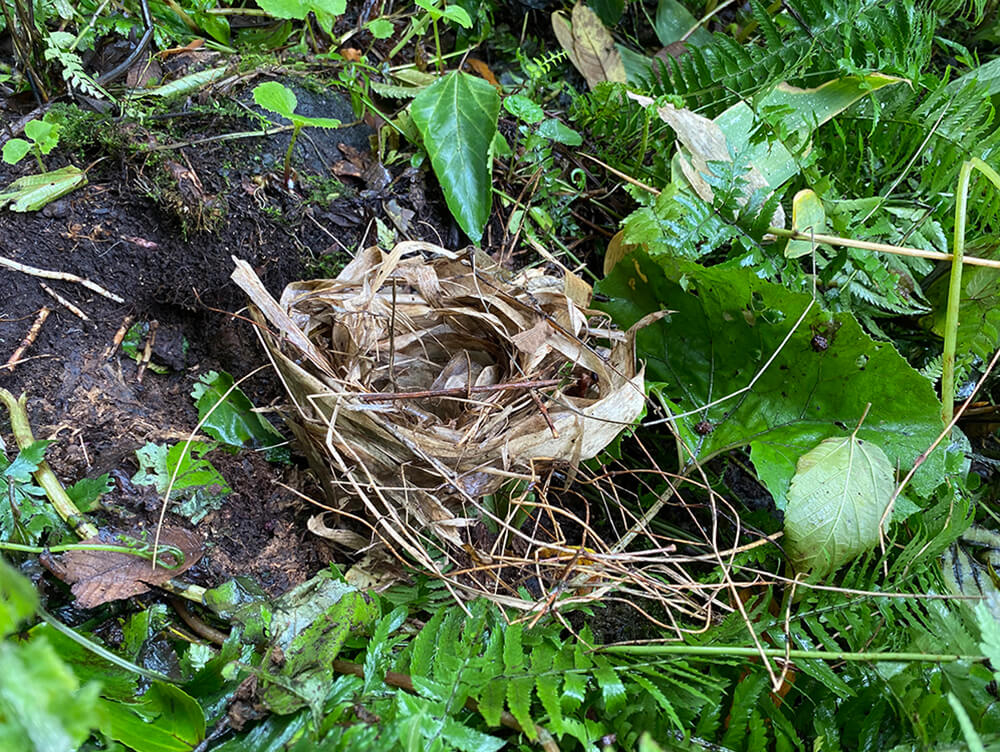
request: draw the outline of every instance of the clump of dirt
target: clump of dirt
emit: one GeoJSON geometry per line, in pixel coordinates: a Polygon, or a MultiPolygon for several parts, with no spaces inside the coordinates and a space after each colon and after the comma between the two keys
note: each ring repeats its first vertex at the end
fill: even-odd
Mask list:
{"type": "MultiPolygon", "coordinates": [[[[0,212],[0,256],[20,264],[86,278],[125,300],[120,304],[74,282],[46,279],[0,265],[0,386],[29,396],[28,411],[37,438],[57,438],[47,453],[51,466],[66,483],[110,472],[117,486],[106,498],[105,522],[153,527],[160,512],[155,495],[129,481],[137,469],[134,451],[148,442],[173,443],[185,439],[198,421],[189,391],[198,376],[210,370],[225,370],[240,378],[267,361],[252,325],[234,314],[245,305],[243,295],[229,281],[234,255],[249,262],[270,290],[278,292],[290,281],[334,271],[358,245],[375,243],[371,229],[377,217],[390,228],[406,218],[406,238],[441,237],[440,205],[423,199],[422,177],[402,166],[386,168],[366,153],[357,123],[338,140],[336,130],[303,140],[295,185],[287,186],[274,174],[275,156],[287,146],[287,135],[212,141],[224,130],[245,131],[259,127],[251,119],[187,117],[176,111],[159,115],[170,123],[169,133],[104,116],[91,118],[84,143],[65,143],[46,160],[50,169],[66,164],[89,165],[88,185],[34,213],[0,212]],[[164,375],[140,367],[115,344],[116,333],[136,321],[156,322],[152,359],[172,369],[164,375]],[[44,307],[52,310],[31,345],[11,368],[4,367],[44,307]],[[72,303],[87,317],[84,321],[52,295],[72,303]]],[[[233,489],[224,506],[197,524],[209,548],[191,576],[210,586],[235,575],[251,576],[274,593],[308,578],[338,555],[328,543],[306,532],[306,520],[313,511],[292,489],[317,496],[299,467],[270,464],[262,455],[246,451],[233,455],[216,452],[210,458],[233,489]]],[[[241,386],[258,407],[279,405],[285,395],[268,368],[241,386]]],[[[27,159],[15,167],[0,164],[0,186],[35,170],[27,159]]],[[[311,109],[324,109],[317,93],[305,96],[311,109]]]]}

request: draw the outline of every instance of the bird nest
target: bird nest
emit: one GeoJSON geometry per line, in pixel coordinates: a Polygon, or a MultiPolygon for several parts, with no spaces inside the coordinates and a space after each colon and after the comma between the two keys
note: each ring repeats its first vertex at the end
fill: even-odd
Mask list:
{"type": "Polygon", "coordinates": [[[574,275],[550,276],[537,268],[510,275],[479,251],[456,253],[422,242],[403,242],[387,253],[375,247],[362,251],[336,278],[292,283],[275,302],[246,263],[237,259],[233,278],[248,294],[264,343],[295,407],[286,419],[324,488],[333,514],[365,521],[374,534],[358,550],[373,542],[445,579],[454,593],[486,595],[509,607],[535,609],[572,583],[588,597],[599,597],[614,555],[593,531],[585,494],[576,494],[572,503],[561,506],[559,489],[569,489],[584,461],[595,458],[639,418],[645,403],[643,374],[634,362],[633,334],[614,330],[605,317],[587,309],[591,288],[574,275]]]}

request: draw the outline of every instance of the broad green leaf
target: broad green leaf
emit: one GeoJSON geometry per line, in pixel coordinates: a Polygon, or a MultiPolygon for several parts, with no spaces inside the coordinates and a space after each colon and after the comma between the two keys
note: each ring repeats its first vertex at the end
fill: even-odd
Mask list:
{"type": "Polygon", "coordinates": [[[375,39],[385,39],[390,37],[394,32],[394,28],[392,23],[385,19],[375,19],[366,23],[366,27],[375,39]]]}
{"type": "Polygon", "coordinates": [[[71,164],[59,169],[35,175],[25,176],[8,185],[6,189],[0,193],[0,210],[9,204],[11,209],[18,212],[35,211],[66,194],[87,183],[86,173],[71,164]]]}
{"type": "Polygon", "coordinates": [[[59,658],[45,639],[41,638],[26,643],[0,642],[0,749],[22,752],[71,752],[86,740],[99,723],[97,708],[99,685],[93,682],[82,687],[68,666],[59,658]]]}
{"type": "Polygon", "coordinates": [[[336,657],[348,637],[370,634],[381,614],[377,599],[333,578],[326,572],[292,590],[280,599],[276,605],[274,621],[271,626],[273,643],[282,648],[284,663],[278,668],[270,668],[271,680],[262,679],[261,699],[273,713],[287,714],[308,705],[318,721],[333,676],[332,659],[336,657]]]}
{"type": "Polygon", "coordinates": [[[883,518],[888,526],[886,511],[894,490],[894,470],[886,455],[877,445],[849,437],[827,438],[815,448],[798,459],[797,471],[790,484],[784,522],[786,548],[797,571],[825,575],[878,545],[883,518]]]}
{"type": "Polygon", "coordinates": [[[579,133],[565,125],[557,119],[551,118],[541,123],[538,130],[539,135],[568,146],[578,146],[583,143],[583,139],[579,133]]]}
{"type": "MultiPolygon", "coordinates": [[[[696,25],[697,21],[690,11],[678,0],[658,0],[654,29],[661,44],[666,46],[679,41],[696,25]]],[[[711,34],[699,25],[685,41],[700,47],[706,45],[711,42],[711,34]]]]}
{"type": "Polygon", "coordinates": [[[24,130],[25,134],[33,141],[43,155],[51,152],[58,142],[58,136],[59,126],[54,123],[36,119],[28,122],[25,126],[24,130]]]}
{"type": "Polygon", "coordinates": [[[889,85],[901,83],[906,80],[873,72],[864,76],[847,76],[827,82],[815,88],[803,89],[782,83],[756,103],[754,109],[744,102],[737,103],[714,119],[725,135],[730,150],[734,153],[748,153],[751,164],[758,169],[772,190],[778,188],[799,171],[798,162],[781,140],[769,139],[750,145],[750,137],[759,125],[755,111],[764,115],[768,131],[794,134],[799,143],[795,147],[804,147],[809,133],[846,109],[867,94],[889,85]]]}
{"type": "Polygon", "coordinates": [[[489,148],[497,129],[500,101],[497,91],[486,81],[462,72],[452,72],[423,90],[413,99],[410,109],[412,118],[420,132],[435,174],[443,190],[448,207],[463,231],[475,242],[479,242],[490,214],[492,198],[491,170],[488,161],[489,148]]]}
{"type": "Polygon", "coordinates": [[[505,110],[509,113],[529,124],[533,124],[542,121],[545,117],[545,113],[542,107],[527,96],[516,94],[503,98],[503,105],[505,110]]]}
{"type": "Polygon", "coordinates": [[[304,20],[310,12],[335,16],[343,14],[346,9],[346,0],[255,0],[258,6],[267,13],[275,18],[304,20]]]}
{"type": "Polygon", "coordinates": [[[341,126],[341,121],[333,118],[309,117],[294,113],[298,103],[296,95],[290,89],[275,81],[271,81],[258,85],[253,91],[253,99],[259,106],[283,116],[298,126],[306,126],[330,128],[337,128],[341,126]]]}
{"type": "Polygon", "coordinates": [[[275,81],[269,81],[256,86],[252,92],[254,101],[260,106],[290,119],[297,106],[297,98],[291,90],[280,83],[275,81]]]}
{"type": "Polygon", "coordinates": [[[280,433],[264,418],[254,411],[253,405],[243,391],[234,386],[234,378],[226,372],[211,371],[201,375],[193,387],[191,394],[195,401],[203,431],[217,440],[229,445],[239,447],[247,446],[258,447],[273,445],[285,441],[280,433]]]}
{"type": "MultiPolygon", "coordinates": [[[[654,394],[661,395],[674,414],[696,411],[677,421],[681,436],[700,461],[737,447],[749,445],[757,472],[781,509],[799,457],[826,438],[842,434],[858,423],[870,402],[871,408],[857,436],[880,445],[894,467],[908,469],[941,433],[940,403],[931,385],[906,362],[890,344],[872,340],[849,312],[830,314],[814,304],[793,333],[793,326],[812,300],[809,296],[760,279],[754,270],[727,264],[706,268],[687,260],[652,262],[638,249],[627,256],[596,289],[613,299],[603,306],[624,329],[655,311],[668,310],[676,312],[637,333],[637,350],[654,394]],[[748,391],[744,391],[774,353],[778,353],[748,391]],[[708,409],[706,404],[733,395],[708,409]]],[[[915,472],[911,487],[916,495],[927,495],[947,476],[946,451],[939,446],[915,472]]]]}
{"type": "Polygon", "coordinates": [[[2,152],[2,157],[3,161],[9,164],[16,164],[28,154],[31,148],[31,143],[26,140],[18,138],[12,138],[4,146],[2,152]]]}
{"type": "Polygon", "coordinates": [[[29,580],[22,575],[2,558],[0,558],[0,639],[17,631],[21,623],[33,614],[37,605],[38,597],[37,593],[29,580]]]}

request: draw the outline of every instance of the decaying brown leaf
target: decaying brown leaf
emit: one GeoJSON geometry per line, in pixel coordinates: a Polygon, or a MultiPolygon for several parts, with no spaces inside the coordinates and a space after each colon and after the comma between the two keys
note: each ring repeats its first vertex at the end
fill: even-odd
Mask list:
{"type": "MultiPolygon", "coordinates": [[[[711,174],[709,162],[731,162],[731,157],[728,148],[725,134],[716,122],[685,108],[679,108],[667,103],[657,108],[657,115],[674,130],[679,141],[680,165],[683,174],[699,197],[710,204],[714,197],[713,190],[702,176],[711,174]]],[[[764,175],[752,165],[745,177],[747,181],[743,191],[742,203],[746,202],[754,191],[761,189],[770,190],[764,175]]],[[[646,96],[628,92],[628,97],[644,107],[651,107],[656,101],[646,96]]],[[[779,227],[785,227],[784,211],[779,204],[770,224],[779,227]]]]}
{"type": "MultiPolygon", "coordinates": [[[[72,585],[71,591],[76,597],[76,604],[82,608],[93,608],[107,602],[126,598],[148,592],[152,586],[161,585],[194,565],[201,556],[202,539],[196,534],[185,529],[164,527],[160,536],[160,547],[173,546],[184,552],[184,562],[172,570],[159,565],[154,569],[150,560],[131,554],[97,550],[73,550],[58,556],[42,555],[41,561],[56,577],[72,585]]],[[[81,542],[85,544],[106,545],[124,545],[117,532],[102,530],[99,535],[81,542]]]]}
{"type": "Polygon", "coordinates": [[[553,12],[552,19],[553,28],[557,38],[572,63],[584,77],[592,90],[601,81],[625,82],[626,77],[624,64],[611,35],[595,12],[579,1],[572,11],[571,21],[562,11],[553,12]]]}
{"type": "MultiPolygon", "coordinates": [[[[470,529],[502,524],[485,499],[513,481],[534,484],[555,464],[572,473],[580,461],[595,457],[638,418],[644,406],[643,374],[635,368],[632,336],[609,330],[606,318],[586,309],[591,290],[580,278],[554,278],[535,268],[512,276],[479,251],[455,253],[424,242],[404,242],[388,253],[374,247],[361,251],[336,279],[292,283],[276,303],[247,264],[237,259],[233,279],[250,296],[255,317],[263,326],[265,343],[297,410],[287,420],[336,509],[362,506],[379,537],[439,574],[434,552],[443,545],[467,552],[476,545],[470,529]]],[[[484,550],[474,554],[485,561],[491,554],[484,550]]]]}

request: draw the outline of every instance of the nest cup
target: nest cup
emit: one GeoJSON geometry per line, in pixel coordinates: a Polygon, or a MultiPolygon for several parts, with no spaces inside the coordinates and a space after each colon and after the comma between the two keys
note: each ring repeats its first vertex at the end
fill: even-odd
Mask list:
{"type": "MultiPolygon", "coordinates": [[[[423,242],[403,242],[387,253],[375,247],[361,251],[335,279],[292,282],[276,302],[246,263],[237,259],[233,279],[249,296],[268,352],[296,409],[286,418],[335,510],[356,514],[360,506],[379,539],[464,590],[496,596],[496,589],[452,574],[472,560],[486,561],[498,556],[498,535],[483,536],[484,525],[508,542],[517,538],[518,555],[530,561],[533,547],[552,546],[519,532],[525,516],[517,498],[501,510],[494,499],[503,488],[531,488],[554,465],[571,472],[579,462],[596,456],[639,417],[644,405],[643,374],[635,368],[632,334],[611,330],[606,321],[587,309],[591,288],[571,273],[557,279],[534,268],[511,276],[480,251],[456,253],[423,242]]],[[[507,604],[529,607],[532,601],[507,597],[507,604]]]]}

